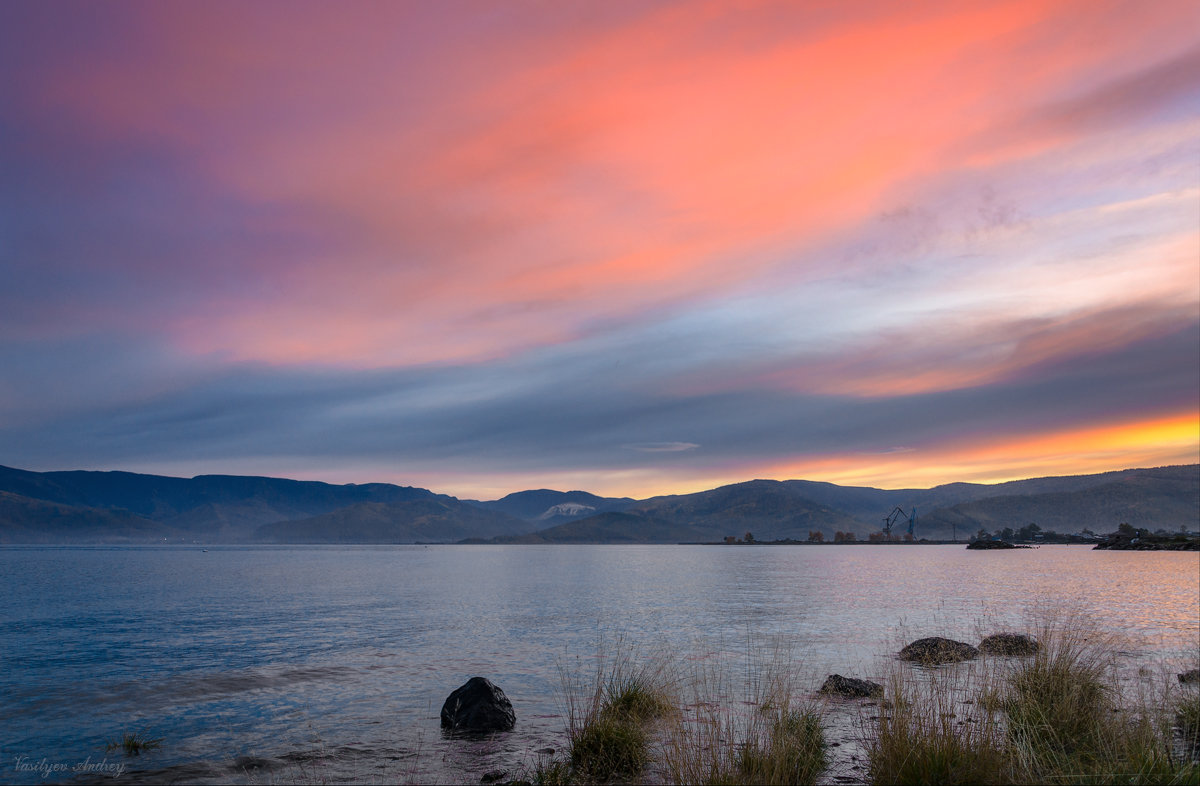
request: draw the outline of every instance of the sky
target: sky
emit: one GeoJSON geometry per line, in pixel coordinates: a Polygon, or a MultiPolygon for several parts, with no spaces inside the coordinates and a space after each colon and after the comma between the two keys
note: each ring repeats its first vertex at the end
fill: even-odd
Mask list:
{"type": "Polygon", "coordinates": [[[753,478],[798,478],[895,489],[1200,462],[1200,5],[1191,0],[934,2],[297,2],[0,2],[0,464],[33,470],[112,469],[175,475],[252,474],[343,482],[393,482],[481,500],[528,488],[582,489],[614,497],[686,493],[753,478]]]}

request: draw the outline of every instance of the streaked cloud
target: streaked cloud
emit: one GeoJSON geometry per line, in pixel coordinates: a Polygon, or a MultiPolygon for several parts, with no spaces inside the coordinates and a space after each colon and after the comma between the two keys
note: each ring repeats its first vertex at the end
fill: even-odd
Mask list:
{"type": "Polygon", "coordinates": [[[694,450],[700,447],[698,444],[686,442],[653,442],[649,443],[635,443],[622,446],[627,449],[641,452],[654,453],[667,453],[694,450]]]}
{"type": "Polygon", "coordinates": [[[1005,2],[743,6],[724,2],[612,4],[229,4],[9,5],[0,10],[0,98],[0,266],[0,463],[43,469],[83,466],[394,480],[477,496],[550,481],[614,493],[664,491],[780,473],[881,484],[1021,476],[1073,465],[1054,435],[1135,434],[1078,451],[1077,469],[1187,458],[1174,432],[1137,424],[1186,423],[1200,391],[1200,63],[1194,3],[1005,2]]]}

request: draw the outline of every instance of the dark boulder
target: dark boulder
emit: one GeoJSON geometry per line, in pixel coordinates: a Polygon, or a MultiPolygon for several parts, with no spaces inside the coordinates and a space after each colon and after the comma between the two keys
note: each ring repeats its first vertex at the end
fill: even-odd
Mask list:
{"type": "Polygon", "coordinates": [[[1200,683],[1200,669],[1193,669],[1177,675],[1180,683],[1200,683]]]}
{"type": "Polygon", "coordinates": [[[822,694],[859,698],[873,697],[882,695],[884,689],[880,684],[867,680],[844,677],[837,674],[833,674],[828,676],[818,692],[822,694]]]}
{"type": "Polygon", "coordinates": [[[1008,549],[1014,549],[1019,547],[1005,541],[985,540],[976,540],[968,544],[966,548],[969,550],[985,550],[1008,549]]]}
{"type": "Polygon", "coordinates": [[[978,649],[982,652],[991,655],[1014,656],[1031,656],[1036,654],[1041,647],[1035,639],[1024,634],[1012,633],[999,633],[985,637],[981,642],[978,649]]]}
{"type": "Polygon", "coordinates": [[[939,637],[929,637],[914,641],[902,649],[899,654],[900,659],[917,662],[926,665],[934,665],[961,661],[976,658],[979,651],[974,647],[966,643],[939,637]]]}
{"type": "Polygon", "coordinates": [[[441,709],[441,726],[450,730],[475,732],[506,731],[515,726],[515,715],[510,701],[501,689],[483,677],[472,677],[463,685],[451,693],[441,709]]]}

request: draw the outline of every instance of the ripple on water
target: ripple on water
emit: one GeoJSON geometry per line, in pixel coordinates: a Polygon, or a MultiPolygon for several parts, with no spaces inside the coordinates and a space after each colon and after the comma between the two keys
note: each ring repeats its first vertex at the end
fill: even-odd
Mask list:
{"type": "MultiPolygon", "coordinates": [[[[770,657],[772,642],[786,641],[806,682],[818,684],[830,673],[880,674],[903,643],[931,634],[972,641],[997,630],[1023,629],[1038,616],[1069,611],[1092,617],[1129,641],[1123,660],[1181,670],[1196,653],[1200,604],[1195,554],[1164,552],[1096,552],[1080,547],[1050,547],[1014,552],[968,552],[960,547],[797,547],[723,549],[718,547],[226,548],[204,555],[185,549],[0,549],[0,570],[11,590],[0,613],[6,663],[0,674],[0,727],[6,728],[5,754],[70,763],[103,754],[104,742],[129,730],[164,738],[162,747],[138,759],[135,782],[324,781],[459,780],[493,770],[533,766],[547,746],[562,750],[565,739],[564,672],[591,678],[600,646],[671,650],[694,669],[727,664],[734,685],[741,663],[770,657]],[[442,736],[437,713],[448,692],[478,673],[504,687],[518,715],[518,729],[502,738],[467,743],[442,736]]],[[[852,750],[852,721],[831,712],[838,752],[852,750]]],[[[19,782],[43,782],[17,773],[19,782]]]]}

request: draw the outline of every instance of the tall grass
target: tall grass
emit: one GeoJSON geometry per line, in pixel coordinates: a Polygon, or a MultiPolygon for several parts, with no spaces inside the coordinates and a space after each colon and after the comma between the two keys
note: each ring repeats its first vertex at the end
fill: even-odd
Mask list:
{"type": "Polygon", "coordinates": [[[976,686],[990,681],[991,674],[976,663],[934,674],[898,665],[885,684],[885,700],[866,726],[864,744],[868,754],[870,782],[884,784],[1004,784],[1017,782],[1006,751],[1004,731],[994,703],[979,695],[976,686]]]}
{"type": "Polygon", "coordinates": [[[1003,707],[1019,772],[1046,783],[1194,783],[1200,780],[1200,769],[1190,756],[1180,754],[1173,740],[1169,695],[1148,695],[1144,689],[1122,689],[1116,667],[1117,642],[1082,620],[1070,620],[1065,623],[1047,625],[1038,633],[1043,648],[1008,675],[1003,707]]]}
{"type": "Polygon", "coordinates": [[[1176,717],[1183,740],[1194,748],[1200,748],[1200,694],[1193,691],[1191,695],[1180,699],[1176,706],[1176,717]]]}
{"type": "MultiPolygon", "coordinates": [[[[865,777],[874,784],[1200,784],[1199,705],[1194,687],[1163,683],[1156,692],[1118,675],[1116,657],[1121,645],[1076,619],[1042,625],[1034,634],[1041,648],[1032,657],[984,657],[976,661],[933,668],[895,662],[889,669],[883,701],[855,704],[863,714],[858,748],[867,754],[865,777]]],[[[722,656],[702,657],[685,670],[680,659],[658,652],[643,661],[626,652],[598,660],[591,678],[576,682],[568,700],[570,740],[566,756],[540,763],[529,779],[539,784],[658,782],[696,784],[815,784],[830,771],[831,759],[824,727],[823,708],[845,712],[846,704],[823,704],[802,684],[821,675],[806,675],[787,649],[778,648],[762,659],[747,645],[744,668],[722,656]]]]}
{"type": "Polygon", "coordinates": [[[542,763],[533,774],[533,781],[540,783],[607,782],[619,778],[629,779],[639,775],[651,761],[651,725],[678,713],[678,672],[673,659],[660,650],[642,657],[619,641],[612,656],[600,653],[589,685],[563,673],[564,692],[568,711],[569,738],[567,759],[542,763]]]}
{"type": "Polygon", "coordinates": [[[743,743],[732,782],[754,784],[813,784],[827,766],[824,734],[819,714],[812,710],[767,710],[768,721],[752,728],[747,740],[743,743]]]}
{"type": "Polygon", "coordinates": [[[565,755],[540,761],[526,776],[533,783],[543,785],[635,782],[644,778],[654,782],[701,784],[812,784],[827,765],[824,732],[815,706],[796,701],[798,669],[776,649],[771,663],[758,662],[747,647],[745,664],[732,664],[723,656],[702,659],[686,669],[680,660],[659,649],[644,659],[619,643],[612,657],[599,656],[592,674],[582,677],[562,671],[568,719],[568,746],[565,755]]]}
{"type": "Polygon", "coordinates": [[[1039,635],[1041,646],[1038,653],[1014,671],[1008,678],[1004,709],[1008,719],[1010,735],[1019,749],[1030,754],[1044,757],[1085,758],[1103,749],[1112,728],[1109,715],[1118,702],[1112,647],[1107,639],[1081,625],[1045,627],[1039,635]]]}
{"type": "Polygon", "coordinates": [[[1122,690],[1115,663],[1116,643],[1079,619],[1041,626],[1036,635],[1042,646],[1036,655],[1026,658],[1003,658],[930,671],[897,668],[888,687],[887,700],[891,706],[867,725],[864,743],[869,753],[871,781],[877,783],[1178,784],[1200,782],[1200,769],[1193,753],[1182,752],[1175,731],[1186,723],[1172,719],[1172,698],[1122,690]]]}
{"type": "Polygon", "coordinates": [[[799,672],[786,648],[776,648],[768,661],[758,661],[747,654],[744,685],[732,685],[731,671],[720,660],[689,675],[690,700],[686,712],[668,730],[663,750],[666,773],[672,783],[705,784],[812,784],[828,765],[824,732],[817,706],[797,701],[799,672]]]}

